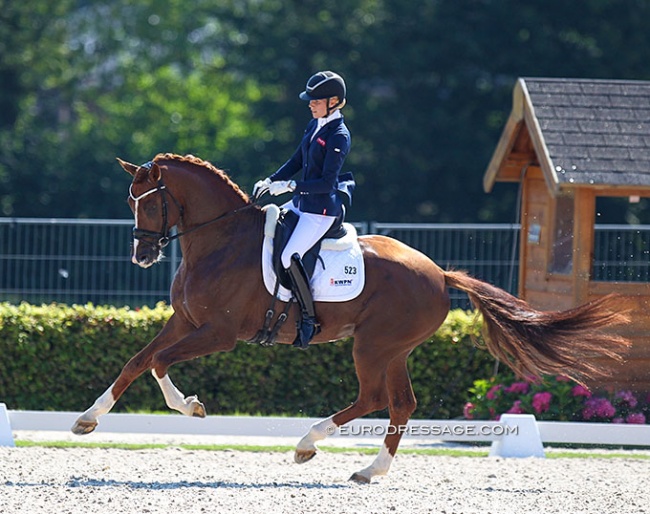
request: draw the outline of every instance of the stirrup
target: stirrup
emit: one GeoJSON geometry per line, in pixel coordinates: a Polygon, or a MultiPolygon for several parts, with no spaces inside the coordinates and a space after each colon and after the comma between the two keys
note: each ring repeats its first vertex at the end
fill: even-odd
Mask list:
{"type": "Polygon", "coordinates": [[[320,325],[315,317],[303,315],[300,320],[296,322],[297,334],[292,346],[304,350],[308,348],[311,341],[320,331],[320,325]]]}

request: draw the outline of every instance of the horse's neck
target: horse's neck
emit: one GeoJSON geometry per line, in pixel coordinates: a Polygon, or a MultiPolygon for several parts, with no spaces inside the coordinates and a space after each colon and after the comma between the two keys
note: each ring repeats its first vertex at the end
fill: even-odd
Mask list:
{"type": "MultiPolygon", "coordinates": [[[[191,229],[206,222],[242,208],[247,204],[232,190],[228,187],[218,182],[214,184],[210,183],[206,183],[196,180],[188,180],[186,192],[183,196],[184,212],[182,222],[184,230],[191,229]]],[[[195,176],[190,175],[189,179],[195,179],[195,176]]]]}
{"type": "Polygon", "coordinates": [[[190,172],[181,169],[172,175],[175,183],[169,184],[173,190],[182,192],[183,215],[178,226],[179,232],[188,232],[180,238],[184,259],[198,259],[219,249],[232,245],[238,247],[249,244],[250,240],[254,238],[255,229],[251,224],[259,217],[263,217],[262,213],[255,207],[246,208],[247,203],[238,192],[227,182],[200,172],[190,172]],[[259,216],[251,215],[254,210],[259,216]]]}
{"type": "MultiPolygon", "coordinates": [[[[254,248],[261,245],[264,221],[265,215],[256,207],[249,207],[245,204],[226,212],[224,217],[195,230],[180,238],[181,248],[185,261],[196,261],[213,253],[220,250],[232,250],[246,256],[248,251],[255,251],[254,248]]],[[[213,216],[199,221],[194,227],[217,217],[213,216]]],[[[188,226],[179,227],[180,232],[193,228],[188,226]]]]}

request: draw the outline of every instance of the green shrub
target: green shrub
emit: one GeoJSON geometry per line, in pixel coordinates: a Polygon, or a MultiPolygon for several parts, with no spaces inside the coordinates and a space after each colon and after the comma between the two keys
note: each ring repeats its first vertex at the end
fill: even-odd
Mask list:
{"type": "MultiPolygon", "coordinates": [[[[160,303],[156,308],[130,309],[87,305],[83,306],[11,304],[0,304],[0,401],[6,403],[10,409],[84,411],[115,379],[126,362],[157,334],[171,314],[171,308],[160,303]]],[[[285,345],[265,348],[239,343],[233,352],[217,354],[172,366],[170,377],[186,395],[197,394],[211,414],[231,414],[235,413],[328,416],[355,401],[358,385],[351,356],[352,342],[344,341],[316,346],[303,353],[285,345]]],[[[460,416],[469,389],[476,377],[489,376],[494,368],[494,358],[473,345],[472,338],[479,337],[479,326],[472,312],[452,311],[436,335],[413,351],[408,362],[418,403],[415,418],[446,418],[460,416]]],[[[148,374],[135,381],[116,405],[115,411],[154,411],[167,409],[155,380],[148,374]]]]}

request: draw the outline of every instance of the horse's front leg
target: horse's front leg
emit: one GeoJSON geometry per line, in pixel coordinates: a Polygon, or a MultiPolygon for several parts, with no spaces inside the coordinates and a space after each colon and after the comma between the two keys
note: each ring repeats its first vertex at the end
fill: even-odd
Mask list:
{"type": "Polygon", "coordinates": [[[157,381],[165,399],[166,404],[169,408],[177,411],[187,416],[199,417],[204,418],[206,414],[205,406],[199,401],[197,395],[185,397],[182,392],[178,390],[166,373],[162,378],[158,377],[155,369],[151,369],[152,374],[157,381]]]}
{"type": "Polygon", "coordinates": [[[76,421],[71,430],[74,434],[82,435],[92,432],[98,424],[98,418],[102,415],[108,413],[131,383],[145,371],[150,368],[153,357],[159,351],[174,344],[195,327],[173,314],[161,331],[148,345],[131,359],[124,367],[116,380],[76,421]]]}
{"type": "Polygon", "coordinates": [[[204,405],[198,400],[197,396],[186,397],[172,382],[167,372],[169,367],[176,363],[192,359],[220,351],[231,351],[236,344],[236,334],[230,329],[219,328],[216,324],[206,323],[174,344],[156,353],[152,358],[151,367],[152,374],[157,381],[160,387],[168,407],[188,416],[199,417],[206,417],[206,411],[204,405]]]}

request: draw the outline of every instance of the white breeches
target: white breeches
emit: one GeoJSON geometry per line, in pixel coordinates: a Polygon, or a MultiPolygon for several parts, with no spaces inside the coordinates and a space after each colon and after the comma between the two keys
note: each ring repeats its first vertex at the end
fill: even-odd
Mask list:
{"type": "Polygon", "coordinates": [[[297,209],[291,201],[281,207],[294,211],[299,216],[299,220],[295,229],[281,256],[282,265],[285,269],[289,268],[291,261],[291,256],[297,252],[302,258],[307,251],[313,247],[332,226],[336,218],[334,217],[302,212],[297,209]]]}

